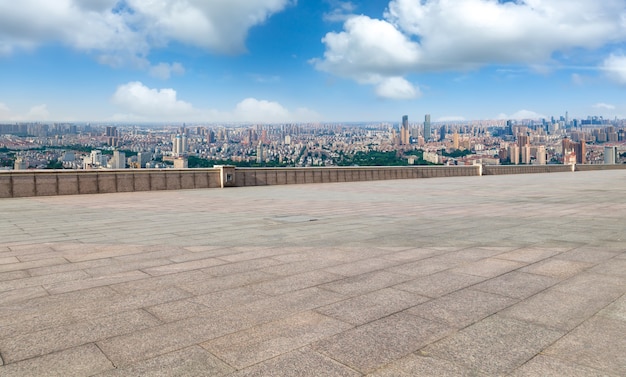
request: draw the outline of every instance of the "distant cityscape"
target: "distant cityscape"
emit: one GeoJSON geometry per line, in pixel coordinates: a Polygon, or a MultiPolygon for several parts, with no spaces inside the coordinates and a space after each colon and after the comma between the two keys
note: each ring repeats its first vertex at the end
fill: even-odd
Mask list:
{"type": "Polygon", "coordinates": [[[431,122],[430,114],[420,115],[417,121],[408,115],[400,116],[398,122],[358,123],[262,124],[188,124],[166,125],[63,123],[30,123],[0,124],[0,170],[55,169],[198,168],[222,164],[256,167],[366,166],[377,165],[407,165],[592,164],[626,164],[626,121],[592,116],[582,119],[572,119],[566,114],[557,118],[517,121],[505,120],[455,122],[431,122]]]}

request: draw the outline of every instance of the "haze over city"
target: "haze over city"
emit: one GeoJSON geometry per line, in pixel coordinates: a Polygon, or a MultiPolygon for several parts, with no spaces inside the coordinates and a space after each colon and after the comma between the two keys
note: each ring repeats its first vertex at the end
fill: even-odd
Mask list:
{"type": "Polygon", "coordinates": [[[511,1],[469,0],[461,2],[434,0],[351,1],[231,0],[226,1],[174,0],[155,2],[142,0],[54,1],[25,0],[18,2],[0,1],[0,122],[55,121],[136,122],[240,122],[263,123],[354,121],[398,121],[402,114],[414,114],[413,119],[432,113],[433,121],[457,121],[481,119],[540,119],[567,112],[572,117],[586,118],[590,114],[610,119],[626,117],[624,94],[626,83],[626,1],[576,1],[544,0],[511,1]]]}

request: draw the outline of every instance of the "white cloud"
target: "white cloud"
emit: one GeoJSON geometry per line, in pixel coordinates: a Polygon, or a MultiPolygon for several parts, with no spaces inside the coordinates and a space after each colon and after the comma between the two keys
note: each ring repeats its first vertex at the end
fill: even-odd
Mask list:
{"type": "Polygon", "coordinates": [[[159,1],[149,0],[61,0],[55,1],[21,0],[17,2],[0,1],[0,54],[9,54],[16,49],[32,48],[45,43],[62,43],[75,49],[95,53],[100,61],[115,65],[144,59],[152,48],[164,46],[170,42],[175,41],[213,51],[232,53],[244,51],[245,40],[249,29],[264,22],[272,15],[285,9],[295,0],[163,0],[159,1]]]}
{"type": "Polygon", "coordinates": [[[150,88],[139,82],[131,82],[119,86],[111,98],[111,102],[125,112],[115,114],[111,120],[120,121],[159,121],[168,120],[183,121],[226,122],[272,123],[291,122],[300,122],[315,121],[320,119],[320,115],[311,110],[304,108],[299,108],[294,111],[290,111],[278,102],[248,98],[241,101],[230,111],[196,108],[190,103],[179,100],[177,92],[170,88],[156,89],[150,88]]]}
{"type": "Polygon", "coordinates": [[[172,64],[166,63],[160,63],[151,67],[150,70],[150,74],[154,77],[166,80],[170,78],[172,74],[181,75],[185,73],[185,67],[180,63],[176,62],[172,64]]]}
{"type": "Polygon", "coordinates": [[[27,120],[49,120],[50,118],[50,112],[49,112],[46,104],[43,104],[32,107],[27,114],[26,117],[27,120]]]}
{"type": "Polygon", "coordinates": [[[247,98],[237,104],[234,113],[236,119],[247,122],[257,122],[261,118],[265,122],[279,122],[288,120],[289,116],[288,110],[278,103],[264,100],[258,100],[254,98],[247,98]]]}
{"type": "Polygon", "coordinates": [[[356,6],[352,2],[346,1],[330,1],[332,7],[333,7],[332,11],[324,14],[323,17],[325,21],[330,22],[344,22],[349,18],[354,15],[354,11],[356,10],[356,6]]]}
{"type": "Polygon", "coordinates": [[[402,77],[391,77],[382,80],[378,85],[376,89],[376,94],[380,97],[394,99],[412,99],[420,96],[421,94],[420,90],[402,77]]]}
{"type": "Polygon", "coordinates": [[[13,111],[10,107],[3,103],[0,103],[0,121],[43,121],[50,120],[50,112],[49,112],[46,104],[42,104],[31,107],[26,113],[20,113],[13,111]]]}
{"type": "Polygon", "coordinates": [[[610,79],[621,85],[626,85],[626,55],[615,55],[611,54],[608,58],[605,59],[602,65],[602,68],[610,79]]]}
{"type": "MultiPolygon", "coordinates": [[[[560,0],[533,0],[501,2],[492,0],[466,0],[462,1],[440,0],[391,0],[382,19],[375,19],[365,16],[350,17],[344,24],[343,31],[327,33],[322,41],[326,47],[323,58],[311,60],[317,69],[342,77],[353,79],[361,83],[374,83],[372,77],[391,77],[430,71],[463,70],[473,69],[492,64],[522,64],[539,73],[550,73],[554,54],[579,48],[594,49],[613,43],[626,42],[626,7],[623,0],[580,0],[576,1],[560,0]]],[[[626,84],[626,75],[619,72],[619,77],[623,76],[626,84]]]]}
{"type": "Polygon", "coordinates": [[[344,25],[345,32],[326,34],[322,41],[327,45],[323,60],[315,59],[311,62],[320,70],[329,72],[345,77],[349,77],[363,83],[380,82],[380,76],[396,76],[407,72],[420,58],[419,44],[411,41],[391,24],[385,21],[373,19],[366,16],[356,16],[347,20],[344,25]]]}
{"type": "Polygon", "coordinates": [[[114,104],[125,110],[129,111],[133,114],[153,119],[157,119],[161,117],[170,118],[193,116],[196,111],[191,104],[177,99],[177,94],[175,90],[167,88],[163,89],[150,89],[140,82],[131,82],[126,84],[119,86],[111,99],[114,104]]]}
{"type": "Polygon", "coordinates": [[[529,110],[521,110],[509,115],[503,114],[499,114],[497,118],[500,119],[524,120],[528,119],[530,120],[534,120],[544,118],[546,118],[546,116],[529,110]]]}
{"type": "Polygon", "coordinates": [[[597,103],[593,105],[593,108],[599,109],[610,110],[614,110],[616,107],[614,105],[605,103],[597,103]]]}

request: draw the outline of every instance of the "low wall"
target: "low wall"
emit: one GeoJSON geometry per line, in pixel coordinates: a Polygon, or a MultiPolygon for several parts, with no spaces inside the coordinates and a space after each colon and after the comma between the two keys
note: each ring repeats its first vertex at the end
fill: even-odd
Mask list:
{"type": "Polygon", "coordinates": [[[0,198],[18,197],[90,194],[142,191],[190,189],[211,188],[221,188],[220,169],[143,169],[137,170],[67,171],[63,170],[13,171],[6,173],[0,173],[0,198]]]}
{"type": "Polygon", "coordinates": [[[573,172],[573,165],[484,165],[482,173],[484,175],[496,175],[519,174],[549,173],[564,172],[573,172]]]}
{"type": "Polygon", "coordinates": [[[381,167],[349,167],[289,168],[234,168],[227,165],[210,169],[172,169],[100,170],[96,171],[82,170],[47,170],[13,171],[0,173],[0,198],[108,193],[142,191],[214,188],[233,186],[250,186],[363,181],[460,176],[480,176],[480,166],[447,167],[441,166],[381,167]],[[222,182],[227,175],[231,179],[227,182],[222,182]],[[223,169],[228,169],[230,174],[223,174],[223,169]]]}
{"type": "Polygon", "coordinates": [[[309,168],[236,168],[235,186],[251,186],[297,184],[345,182],[426,178],[460,176],[480,176],[480,166],[412,166],[408,167],[319,167],[309,168]]]}
{"type": "Polygon", "coordinates": [[[590,171],[607,170],[626,169],[626,164],[618,164],[610,165],[598,164],[594,164],[592,165],[576,165],[575,170],[578,171],[590,171]]]}
{"type": "Polygon", "coordinates": [[[346,182],[447,177],[564,172],[615,169],[626,169],[626,164],[620,165],[575,165],[555,165],[459,166],[417,166],[395,167],[326,167],[304,168],[237,168],[230,166],[221,166],[209,169],[158,169],[90,170],[41,170],[0,172],[0,198],[87,194],[167,190],[217,188],[224,187],[346,182]]]}

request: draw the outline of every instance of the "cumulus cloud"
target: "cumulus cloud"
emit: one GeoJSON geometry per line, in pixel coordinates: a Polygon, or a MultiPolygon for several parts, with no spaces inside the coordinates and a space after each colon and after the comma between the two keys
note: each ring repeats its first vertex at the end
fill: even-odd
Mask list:
{"type": "Polygon", "coordinates": [[[394,99],[412,99],[420,96],[421,94],[420,90],[402,77],[391,77],[382,80],[378,85],[376,89],[376,94],[380,97],[394,99]]]}
{"type": "Polygon", "coordinates": [[[252,98],[246,98],[235,105],[234,109],[227,111],[212,109],[204,109],[195,107],[190,103],[178,99],[178,93],[173,88],[166,88],[158,89],[150,88],[140,82],[130,82],[119,86],[111,98],[111,102],[125,112],[115,114],[111,119],[118,121],[160,121],[164,120],[191,121],[245,122],[258,123],[301,122],[320,120],[320,115],[306,108],[299,108],[294,111],[289,110],[277,102],[252,98]]]}
{"type": "Polygon", "coordinates": [[[162,89],[153,89],[149,88],[140,82],[130,82],[119,86],[111,99],[114,104],[127,111],[133,114],[154,119],[161,117],[172,118],[193,116],[196,111],[191,104],[177,99],[177,92],[173,89],[168,88],[162,89]]]}
{"type": "MultiPolygon", "coordinates": [[[[491,0],[466,0],[462,1],[440,0],[391,0],[381,20],[363,16],[354,16],[345,21],[342,31],[328,33],[322,40],[326,48],[323,58],[311,60],[317,69],[364,83],[376,76],[392,77],[431,71],[468,70],[491,64],[524,64],[536,70],[540,67],[542,72],[550,72],[549,66],[555,53],[581,48],[591,49],[626,40],[626,8],[623,0],[609,0],[600,2],[595,0],[566,1],[562,0],[526,0],[502,2],[491,0]]],[[[626,74],[617,69],[617,78],[626,82],[626,74]]],[[[607,61],[607,68],[612,67],[613,61],[607,61]]]]}
{"type": "Polygon", "coordinates": [[[152,48],[162,46],[175,41],[213,51],[228,53],[237,53],[245,50],[245,41],[249,29],[266,21],[270,16],[283,10],[295,0],[164,0],[160,1],[146,0],[61,0],[57,1],[22,0],[18,2],[0,1],[0,54],[9,54],[16,49],[32,48],[45,43],[62,43],[78,50],[93,52],[99,56],[99,61],[114,65],[130,62],[141,63],[152,48]]]}
{"type": "Polygon", "coordinates": [[[48,109],[46,104],[42,104],[31,107],[26,113],[21,113],[13,111],[10,107],[5,104],[0,102],[0,121],[43,121],[50,120],[50,113],[48,109]]]}
{"type": "Polygon", "coordinates": [[[616,107],[614,105],[605,103],[597,103],[593,105],[593,108],[599,109],[610,110],[614,110],[616,107]]]}
{"type": "Polygon", "coordinates": [[[176,62],[172,64],[166,63],[160,63],[151,67],[150,70],[150,74],[154,77],[166,80],[170,78],[172,74],[181,75],[185,73],[185,67],[180,63],[176,62]]]}
{"type": "Polygon", "coordinates": [[[626,55],[615,55],[611,54],[609,57],[604,60],[602,67],[608,77],[612,80],[616,82],[621,85],[626,85],[626,55]]]}
{"type": "Polygon", "coordinates": [[[332,8],[332,11],[324,14],[323,17],[325,21],[330,22],[341,22],[345,21],[352,16],[355,10],[356,10],[356,6],[352,2],[346,1],[331,0],[329,2],[332,8]]]}

